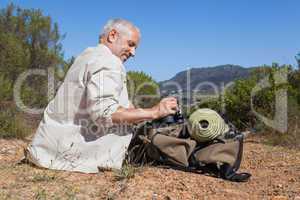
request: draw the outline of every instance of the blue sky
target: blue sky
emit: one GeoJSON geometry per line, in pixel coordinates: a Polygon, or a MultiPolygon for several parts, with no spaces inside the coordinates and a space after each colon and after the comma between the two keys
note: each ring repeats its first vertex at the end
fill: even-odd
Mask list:
{"type": "Polygon", "coordinates": [[[188,68],[213,66],[223,64],[236,64],[248,67],[277,62],[281,64],[296,64],[294,57],[300,49],[300,0],[210,0],[178,1],[174,0],[148,1],[130,1],[101,1],[97,0],[75,1],[68,0],[62,1],[54,0],[50,1],[26,0],[0,0],[0,7],[4,8],[10,1],[24,8],[40,8],[46,15],[50,15],[59,25],[62,33],[66,33],[66,38],[62,41],[66,58],[77,55],[87,47],[97,45],[98,35],[102,27],[108,19],[118,17],[128,19],[137,25],[142,33],[141,43],[137,51],[136,57],[125,63],[127,70],[142,70],[151,75],[158,81],[169,79],[177,73],[188,68]]]}

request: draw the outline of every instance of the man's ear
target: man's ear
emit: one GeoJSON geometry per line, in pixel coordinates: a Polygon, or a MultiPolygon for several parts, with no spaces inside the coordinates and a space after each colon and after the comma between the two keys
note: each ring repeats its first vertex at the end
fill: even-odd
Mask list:
{"type": "Polygon", "coordinates": [[[113,29],[109,32],[108,37],[108,42],[112,43],[112,42],[116,41],[116,40],[118,36],[118,32],[114,29],[113,29]]]}

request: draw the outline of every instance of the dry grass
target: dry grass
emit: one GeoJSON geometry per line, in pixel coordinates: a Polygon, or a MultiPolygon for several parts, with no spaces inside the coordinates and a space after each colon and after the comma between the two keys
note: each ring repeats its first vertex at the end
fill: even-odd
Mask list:
{"type": "Polygon", "coordinates": [[[87,174],[71,172],[57,171],[37,168],[26,164],[15,164],[22,155],[22,147],[26,144],[19,140],[0,140],[0,199],[22,199],[101,199],[105,200],[142,199],[170,200],[179,199],[270,199],[274,198],[287,199],[293,199],[300,196],[300,152],[282,147],[275,147],[262,144],[260,138],[250,138],[245,144],[245,153],[241,171],[249,171],[253,176],[249,182],[245,183],[234,183],[198,174],[190,173],[168,169],[149,167],[138,169],[128,166],[117,173],[114,171],[106,171],[95,174],[87,174]]]}

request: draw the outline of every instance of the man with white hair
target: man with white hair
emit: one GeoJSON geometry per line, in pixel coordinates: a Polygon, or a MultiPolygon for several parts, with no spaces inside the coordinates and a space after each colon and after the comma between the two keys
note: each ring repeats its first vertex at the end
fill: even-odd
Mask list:
{"type": "Polygon", "coordinates": [[[77,57],[67,74],[54,99],[50,101],[44,112],[43,118],[40,123],[32,142],[28,147],[26,152],[26,156],[28,160],[41,167],[53,169],[84,172],[89,173],[97,173],[99,168],[111,168],[120,169],[124,160],[126,151],[131,140],[132,133],[126,129],[126,125],[159,118],[176,113],[177,105],[176,99],[171,97],[162,99],[159,104],[151,108],[146,109],[136,108],[129,102],[126,84],[126,71],[123,64],[127,59],[135,55],[135,51],[139,43],[140,37],[140,30],[130,22],[123,19],[114,19],[108,21],[99,37],[99,46],[88,48],[81,54],[77,57]]]}

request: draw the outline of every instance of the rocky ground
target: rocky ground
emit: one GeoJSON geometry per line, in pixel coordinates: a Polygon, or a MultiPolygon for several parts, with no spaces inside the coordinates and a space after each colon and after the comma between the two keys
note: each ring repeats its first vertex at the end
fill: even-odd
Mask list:
{"type": "Polygon", "coordinates": [[[41,169],[25,164],[16,164],[23,154],[23,147],[25,147],[27,142],[20,140],[0,140],[0,199],[111,199],[128,199],[173,200],[178,199],[182,200],[195,199],[265,199],[279,200],[290,199],[300,200],[300,151],[283,147],[265,145],[261,136],[252,136],[246,140],[244,156],[240,171],[246,171],[252,173],[251,181],[244,183],[234,183],[203,175],[167,169],[151,167],[146,167],[135,169],[134,177],[130,178],[121,179],[123,175],[113,171],[108,171],[95,174],[87,174],[56,171],[41,169]]]}

